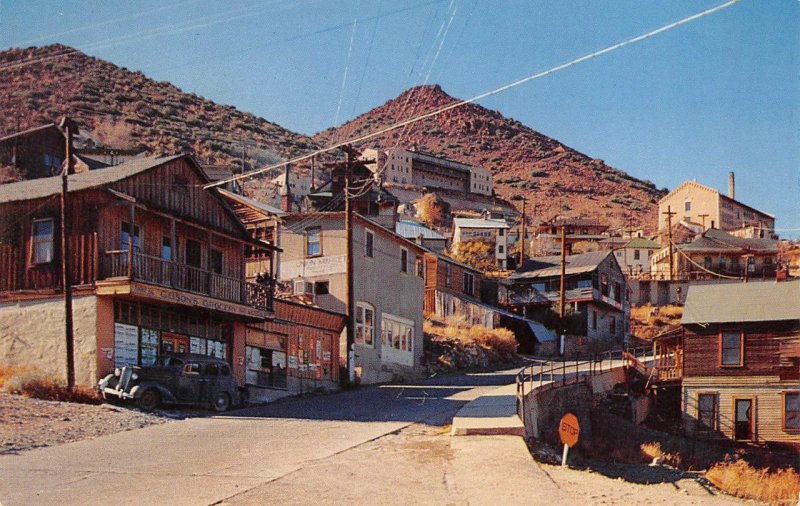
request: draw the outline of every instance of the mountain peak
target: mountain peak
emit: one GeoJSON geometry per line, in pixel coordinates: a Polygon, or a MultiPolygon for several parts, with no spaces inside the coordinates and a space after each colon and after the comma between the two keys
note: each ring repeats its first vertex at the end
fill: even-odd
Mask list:
{"type": "MultiPolygon", "coordinates": [[[[650,227],[655,225],[653,218],[661,193],[649,181],[641,181],[565,145],[497,112],[472,102],[366,141],[360,148],[375,147],[380,148],[413,146],[437,156],[488,169],[493,173],[497,195],[520,205],[523,197],[537,206],[535,220],[550,218],[555,215],[573,216],[590,214],[614,227],[626,225],[630,214],[632,224],[650,227]]],[[[338,127],[318,133],[314,138],[321,145],[327,144],[333,139],[355,138],[433,111],[459,100],[449,95],[437,84],[412,87],[383,104],[338,127]]]]}

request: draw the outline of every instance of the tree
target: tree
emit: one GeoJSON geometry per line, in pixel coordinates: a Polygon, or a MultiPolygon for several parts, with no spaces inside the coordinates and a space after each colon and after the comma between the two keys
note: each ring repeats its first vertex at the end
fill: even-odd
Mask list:
{"type": "Polygon", "coordinates": [[[498,270],[494,253],[494,245],[486,241],[470,241],[454,245],[454,251],[449,252],[448,256],[460,262],[468,265],[480,271],[493,271],[498,270]]]}
{"type": "Polygon", "coordinates": [[[445,207],[444,203],[440,201],[439,197],[434,193],[428,193],[417,199],[414,203],[418,217],[428,226],[433,226],[440,225],[445,213],[445,207]]]}

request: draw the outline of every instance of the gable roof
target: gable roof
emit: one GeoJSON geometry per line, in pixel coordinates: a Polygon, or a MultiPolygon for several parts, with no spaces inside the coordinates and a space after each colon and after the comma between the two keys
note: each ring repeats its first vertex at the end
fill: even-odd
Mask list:
{"type": "MultiPolygon", "coordinates": [[[[70,193],[104,186],[127,178],[180,158],[185,157],[189,158],[189,155],[182,154],[173,156],[137,159],[115,166],[68,175],[68,189],[70,193]]],[[[57,176],[36,179],[0,185],[0,203],[15,202],[49,197],[62,193],[62,176],[57,176]]]]}
{"type": "MultiPolygon", "coordinates": [[[[555,276],[559,276],[561,271],[560,263],[561,261],[561,256],[550,256],[546,257],[537,257],[526,260],[520,269],[509,277],[512,279],[524,279],[541,278],[555,276]]],[[[591,272],[597,269],[602,262],[610,255],[613,257],[613,252],[609,250],[598,251],[566,256],[566,274],[577,274],[591,272]]]]}
{"type": "Polygon", "coordinates": [[[745,252],[778,253],[779,249],[778,241],[772,239],[750,238],[740,238],[718,229],[708,229],[699,237],[690,243],[678,246],[681,250],[689,252],[704,252],[706,251],[724,253],[728,252],[733,253],[745,252]]]}
{"type": "Polygon", "coordinates": [[[641,237],[636,237],[627,242],[624,247],[627,248],[657,249],[661,249],[661,245],[657,242],[641,237]]]}
{"type": "MultiPolygon", "coordinates": [[[[231,201],[251,209],[266,216],[273,215],[280,217],[286,215],[286,212],[280,209],[265,203],[260,202],[255,200],[229,191],[218,187],[217,190],[221,196],[231,201]]],[[[234,211],[242,221],[247,222],[243,214],[234,209],[234,211]]]]}
{"type": "Polygon", "coordinates": [[[0,142],[2,142],[16,138],[25,136],[42,131],[53,129],[55,130],[63,136],[64,136],[64,132],[60,129],[56,123],[50,123],[40,126],[31,128],[23,131],[17,132],[1,137],[0,138],[0,142]]]}
{"type": "Polygon", "coordinates": [[[732,283],[701,285],[691,285],[688,290],[681,325],[715,323],[754,322],[791,320],[800,320],[800,280],[781,282],[770,281],[741,283],[732,283]]]}
{"type": "Polygon", "coordinates": [[[694,180],[689,180],[683,182],[670,192],[659,200],[659,203],[666,201],[667,199],[671,197],[677,192],[687,186],[691,186],[699,189],[717,194],[719,194],[719,191],[709,186],[700,183],[694,180]]]}

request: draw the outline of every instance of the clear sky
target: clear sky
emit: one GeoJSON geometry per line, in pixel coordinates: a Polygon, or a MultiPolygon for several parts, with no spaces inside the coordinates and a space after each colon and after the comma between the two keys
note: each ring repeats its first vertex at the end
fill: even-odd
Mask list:
{"type": "MultiPolygon", "coordinates": [[[[0,48],[33,46],[59,42],[213,100],[250,112],[298,132],[310,134],[350,119],[394,97],[412,85],[437,82],[453,97],[467,98],[622,41],[716,5],[723,0],[283,0],[261,1],[144,0],[129,2],[0,0],[0,48]]],[[[800,237],[800,2],[796,0],[744,0],[730,8],[630,46],[478,102],[589,155],[661,187],[673,188],[688,178],[726,191],[728,170],[736,171],[736,199],[775,215],[782,236],[800,237]]]]}

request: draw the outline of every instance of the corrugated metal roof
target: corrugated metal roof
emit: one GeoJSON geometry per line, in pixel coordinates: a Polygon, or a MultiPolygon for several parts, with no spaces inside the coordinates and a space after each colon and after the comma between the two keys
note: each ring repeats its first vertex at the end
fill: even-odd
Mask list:
{"type": "MultiPolygon", "coordinates": [[[[70,193],[106,185],[132,176],[166,163],[188,155],[181,154],[167,157],[147,158],[137,159],[115,166],[69,175],[68,180],[68,188],[70,193]]],[[[37,199],[60,194],[62,187],[62,180],[61,176],[50,177],[0,185],[0,203],[5,203],[37,199]]]]}
{"type": "Polygon", "coordinates": [[[453,218],[454,225],[461,228],[474,228],[507,229],[511,227],[504,220],[475,218],[453,218]]]}
{"type": "Polygon", "coordinates": [[[691,285],[688,291],[681,323],[685,325],[690,324],[750,322],[790,320],[800,320],[800,280],[781,282],[769,281],[742,283],[732,283],[705,285],[691,285]]]}
{"type": "Polygon", "coordinates": [[[420,235],[422,235],[423,239],[442,240],[446,238],[434,230],[430,229],[419,223],[408,220],[399,220],[396,225],[395,229],[396,233],[408,239],[414,240],[420,235]]]}
{"type": "MultiPolygon", "coordinates": [[[[522,267],[515,273],[510,276],[510,279],[525,279],[551,277],[560,275],[560,268],[561,256],[549,256],[547,257],[536,257],[525,261],[522,267]]],[[[606,250],[567,256],[566,261],[566,274],[576,274],[594,271],[608,256],[612,254],[612,251],[606,250]]]]}
{"type": "Polygon", "coordinates": [[[221,188],[218,188],[219,193],[226,198],[230,199],[272,215],[283,216],[287,214],[285,211],[270,205],[249,198],[229,191],[221,188]]]}

